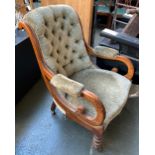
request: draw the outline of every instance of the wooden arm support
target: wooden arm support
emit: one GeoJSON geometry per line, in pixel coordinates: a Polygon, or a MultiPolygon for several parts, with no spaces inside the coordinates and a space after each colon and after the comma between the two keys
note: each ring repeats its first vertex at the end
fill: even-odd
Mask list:
{"type": "Polygon", "coordinates": [[[99,125],[103,124],[104,118],[105,120],[106,113],[105,108],[102,102],[97,95],[85,89],[85,90],[82,91],[81,96],[82,97],[87,100],[95,107],[97,114],[95,118],[87,117],[89,119],[95,122],[97,122],[97,125],[99,125]]]}
{"type": "Polygon", "coordinates": [[[123,75],[128,79],[131,80],[133,78],[134,72],[134,67],[132,63],[129,59],[124,56],[122,56],[118,55],[113,58],[114,57],[110,58],[109,57],[107,58],[100,55],[95,55],[97,54],[93,52],[93,48],[92,48],[86,44],[86,46],[88,53],[89,54],[93,56],[94,56],[104,59],[116,61],[119,61],[126,65],[126,66],[128,70],[127,74],[123,75]]]}
{"type": "Polygon", "coordinates": [[[132,80],[134,73],[134,67],[131,61],[127,58],[123,56],[116,56],[114,60],[113,58],[112,60],[117,61],[119,61],[123,63],[127,66],[128,70],[127,74],[124,75],[127,79],[132,80]]]}

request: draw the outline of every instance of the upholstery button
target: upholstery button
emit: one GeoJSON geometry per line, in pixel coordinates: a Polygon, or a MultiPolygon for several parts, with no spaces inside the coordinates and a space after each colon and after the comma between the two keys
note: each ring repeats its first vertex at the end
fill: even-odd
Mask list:
{"type": "Polygon", "coordinates": [[[66,19],[66,17],[67,16],[63,15],[63,19],[66,19]]]}
{"type": "Polygon", "coordinates": [[[68,43],[67,45],[66,43],[65,48],[68,49],[69,47],[68,43]]]}
{"type": "Polygon", "coordinates": [[[57,18],[58,17],[54,16],[54,21],[57,22],[57,18]]]}
{"type": "Polygon", "coordinates": [[[71,51],[74,53],[76,53],[76,51],[74,50],[71,51]]]}
{"type": "Polygon", "coordinates": [[[55,35],[55,30],[52,30],[52,34],[55,35]]]}
{"type": "Polygon", "coordinates": [[[60,42],[61,40],[61,36],[60,35],[58,39],[59,39],[60,42]]]}
{"type": "Polygon", "coordinates": [[[58,63],[59,63],[59,60],[55,61],[58,63]]]}
{"type": "Polygon", "coordinates": [[[64,59],[67,59],[67,56],[64,56],[64,59]]]}
{"type": "Polygon", "coordinates": [[[73,60],[71,60],[70,63],[73,63],[73,60]]]}
{"type": "Polygon", "coordinates": [[[52,40],[51,44],[53,47],[54,44],[52,40]]]}
{"type": "Polygon", "coordinates": [[[81,55],[80,54],[79,59],[82,59],[83,56],[81,55]]]}
{"type": "Polygon", "coordinates": [[[46,26],[48,26],[48,24],[46,20],[44,20],[45,27],[46,26]]]}
{"type": "Polygon", "coordinates": [[[76,24],[72,23],[71,22],[71,26],[74,26],[76,24]]]}
{"type": "Polygon", "coordinates": [[[75,40],[75,43],[79,43],[79,40],[75,40]]]}
{"type": "Polygon", "coordinates": [[[68,98],[68,94],[66,92],[65,94],[65,98],[68,98]]]}
{"type": "Polygon", "coordinates": [[[57,51],[58,55],[60,52],[58,49],[57,51]]]}
{"type": "Polygon", "coordinates": [[[62,30],[64,30],[64,24],[62,24],[61,27],[62,30]]]}
{"type": "Polygon", "coordinates": [[[48,38],[48,35],[46,30],[44,34],[45,38],[48,38]]]}
{"type": "Polygon", "coordinates": [[[69,30],[67,35],[70,37],[71,36],[71,32],[69,30]]]}

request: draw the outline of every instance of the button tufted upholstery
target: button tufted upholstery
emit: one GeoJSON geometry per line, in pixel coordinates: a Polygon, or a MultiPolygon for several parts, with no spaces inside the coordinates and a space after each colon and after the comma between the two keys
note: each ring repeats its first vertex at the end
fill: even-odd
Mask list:
{"type": "Polygon", "coordinates": [[[69,76],[83,69],[85,69],[91,66],[92,64],[87,54],[86,50],[82,36],[82,33],[78,17],[75,11],[70,7],[66,5],[60,5],[54,6],[50,5],[52,6],[42,7],[38,8],[32,11],[25,15],[24,20],[25,22],[29,24],[34,31],[37,36],[42,52],[45,61],[48,66],[52,71],[56,73],[60,73],[64,75],[69,76]]]}
{"type": "MultiPolygon", "coordinates": [[[[60,76],[52,80],[54,85],[66,91],[70,92],[72,91],[73,96],[70,96],[64,93],[65,92],[58,91],[60,95],[63,95],[69,102],[69,104],[75,105],[82,104],[86,109],[86,114],[91,116],[95,116],[96,112],[93,106],[85,100],[77,95],[84,87],[98,96],[104,104],[106,112],[106,117],[103,124],[105,129],[111,120],[119,114],[125,104],[128,97],[129,91],[131,86],[131,82],[126,78],[116,73],[99,69],[94,65],[92,64],[88,55],[85,47],[80,24],[78,17],[75,11],[70,7],[66,5],[58,5],[52,6],[41,7],[34,10],[25,15],[23,20],[33,29],[39,42],[42,53],[44,60],[48,66],[53,72],[62,74],[72,79],[81,83],[82,85],[76,83],[60,76]],[[67,84],[73,82],[73,85],[68,87],[67,84]]],[[[97,47],[94,52],[99,55],[104,56],[108,58],[110,57],[114,58],[118,53],[117,51],[110,49],[108,54],[106,48],[97,47]]]]}

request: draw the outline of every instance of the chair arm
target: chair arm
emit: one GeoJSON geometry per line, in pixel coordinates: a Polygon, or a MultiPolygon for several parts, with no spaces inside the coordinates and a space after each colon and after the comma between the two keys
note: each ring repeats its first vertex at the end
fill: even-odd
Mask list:
{"type": "Polygon", "coordinates": [[[97,46],[93,49],[91,50],[93,50],[93,54],[94,54],[99,57],[102,57],[111,59],[112,57],[112,59],[116,57],[119,53],[117,50],[107,47],[103,46],[97,46]]]}
{"type": "Polygon", "coordinates": [[[51,78],[50,83],[58,89],[70,95],[75,97],[79,97],[80,96],[83,89],[84,89],[84,85],[68,78],[61,74],[57,74],[55,75],[54,75],[52,79],[51,78]]]}
{"type": "Polygon", "coordinates": [[[132,63],[127,57],[118,55],[117,52],[117,50],[112,49],[105,47],[103,49],[103,54],[101,48],[103,47],[97,48],[101,50],[98,50],[98,51],[92,48],[86,44],[86,48],[87,48],[89,54],[103,59],[111,60],[115,61],[119,61],[126,65],[128,70],[127,74],[123,75],[130,80],[133,78],[134,72],[134,67],[132,63]],[[107,52],[108,54],[105,53],[107,52]]]}
{"type": "Polygon", "coordinates": [[[51,85],[58,89],[69,94],[70,95],[76,97],[82,97],[88,101],[89,101],[90,104],[95,107],[97,114],[95,117],[92,117],[84,115],[85,109],[85,107],[81,105],[79,105],[75,110],[75,107],[71,106],[65,98],[61,98],[61,100],[59,95],[60,102],[66,103],[67,107],[74,113],[76,113],[77,118],[84,122],[85,123],[89,123],[89,124],[97,126],[102,124],[105,118],[105,108],[98,96],[91,92],[85,89],[84,90],[84,85],[68,78],[60,74],[56,74],[58,75],[54,75],[50,81],[51,85]]]}
{"type": "Polygon", "coordinates": [[[115,61],[119,61],[126,65],[126,66],[128,70],[127,74],[124,75],[127,79],[132,80],[134,73],[134,67],[132,63],[127,57],[123,56],[116,56],[114,60],[115,61]]]}

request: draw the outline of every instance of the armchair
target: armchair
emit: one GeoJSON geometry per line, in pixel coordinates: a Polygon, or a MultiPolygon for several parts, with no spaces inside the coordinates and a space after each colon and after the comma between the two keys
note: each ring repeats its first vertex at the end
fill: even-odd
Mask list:
{"type": "Polygon", "coordinates": [[[103,145],[103,135],[104,131],[110,122],[120,113],[126,102],[131,85],[131,81],[134,71],[132,63],[126,58],[118,55],[118,52],[109,48],[102,50],[100,48],[94,49],[88,46],[84,39],[79,17],[78,16],[74,9],[66,5],[49,5],[51,6],[42,7],[35,9],[25,15],[23,19],[19,24],[19,28],[24,28],[28,34],[32,43],[39,66],[45,83],[49,91],[53,98],[53,103],[51,109],[54,115],[56,106],[68,117],[89,130],[94,134],[93,139],[92,146],[100,151],[103,145]],[[123,62],[128,67],[128,73],[124,76],[114,73],[118,70],[113,68],[113,71],[101,70],[91,62],[89,55],[91,55],[100,57],[106,59],[110,59],[123,62]],[[108,54],[104,51],[109,51],[108,54]]]}

